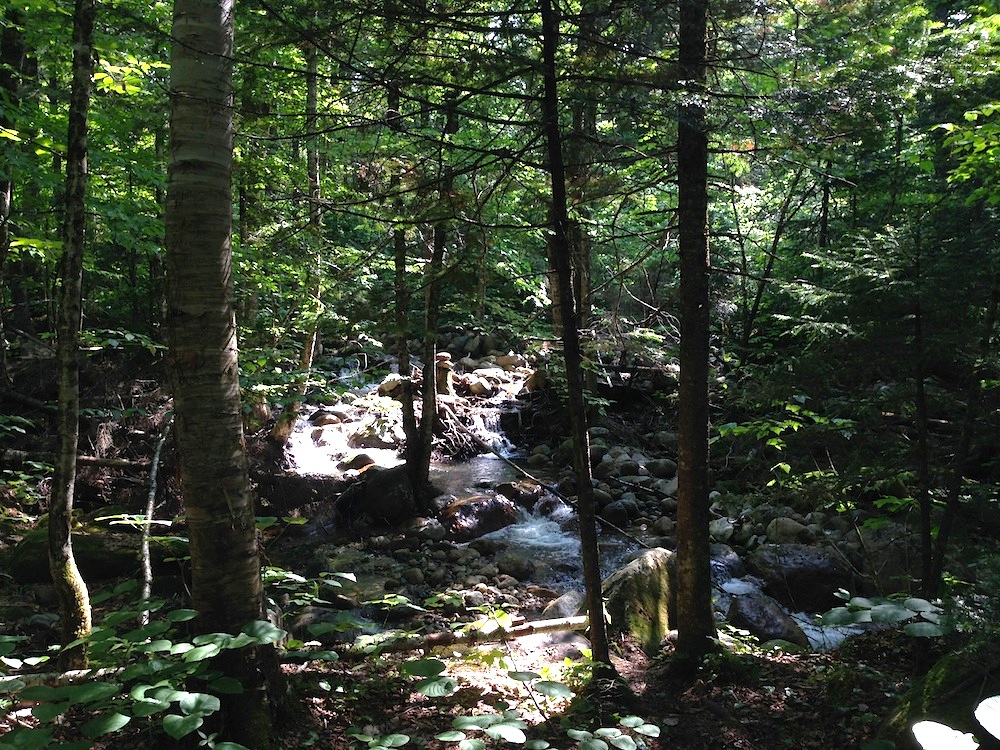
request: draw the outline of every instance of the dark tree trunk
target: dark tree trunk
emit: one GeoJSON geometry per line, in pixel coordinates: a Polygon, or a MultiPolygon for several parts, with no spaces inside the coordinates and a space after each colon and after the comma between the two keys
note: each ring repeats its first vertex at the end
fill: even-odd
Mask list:
{"type": "Polygon", "coordinates": [[[680,663],[693,663],[710,650],[716,634],[712,602],[709,531],[708,470],[709,445],[708,440],[709,315],[708,170],[708,150],[705,101],[707,0],[680,0],[680,71],[689,88],[679,109],[678,140],[678,199],[680,274],[680,309],[679,445],[677,531],[677,658],[680,663]]]}
{"type": "Polygon", "coordinates": [[[542,65],[544,82],[543,119],[552,192],[550,215],[549,255],[553,263],[557,284],[568,393],[568,409],[571,425],[587,608],[589,616],[593,659],[611,669],[602,595],[593,489],[590,470],[586,407],[580,339],[572,289],[571,251],[568,233],[569,221],[560,123],[556,65],[558,41],[558,20],[549,0],[541,0],[542,32],[543,36],[542,65]]]}
{"type": "MultiPolygon", "coordinates": [[[[77,0],[74,13],[73,40],[74,55],[66,161],[66,177],[63,252],[60,264],[60,286],[57,326],[57,348],[59,404],[58,415],[60,446],[56,459],[48,522],[49,560],[52,577],[59,601],[63,645],[88,635],[92,626],[89,595],[73,554],[71,534],[79,427],[79,341],[82,316],[82,291],[86,209],[88,116],[94,63],[93,50],[93,31],[96,8],[95,0],[77,0]]],[[[85,647],[78,647],[61,652],[60,666],[65,669],[83,668],[87,660],[85,647]]]]}

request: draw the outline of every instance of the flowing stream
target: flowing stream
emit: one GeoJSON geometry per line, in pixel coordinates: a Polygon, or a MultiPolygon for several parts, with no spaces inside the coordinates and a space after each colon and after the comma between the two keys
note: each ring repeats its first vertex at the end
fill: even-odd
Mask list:
{"type": "MultiPolygon", "coordinates": [[[[553,512],[543,515],[524,511],[518,522],[484,537],[504,544],[507,550],[533,560],[536,572],[534,582],[560,591],[581,588],[582,564],[579,539],[575,527],[575,510],[563,503],[553,512]]],[[[380,465],[388,467],[402,463],[397,451],[389,448],[352,448],[348,433],[340,423],[319,427],[310,420],[312,413],[300,416],[287,447],[286,458],[298,473],[331,476],[340,473],[338,468],[349,456],[364,452],[380,465]]],[[[497,485],[524,478],[508,462],[493,454],[487,453],[466,460],[433,464],[430,479],[441,492],[460,498],[478,494],[492,493],[497,485]]],[[[602,534],[600,541],[602,573],[605,577],[623,565],[642,545],[611,530],[602,534]]],[[[760,590],[760,583],[751,577],[734,578],[721,566],[714,565],[715,607],[724,616],[731,597],[760,590]]],[[[857,629],[824,627],[816,624],[814,616],[807,613],[791,613],[815,650],[830,650],[857,629]]],[[[502,455],[510,455],[515,448],[499,430],[499,409],[488,408],[480,414],[472,428],[478,438],[502,455]]],[[[546,482],[550,477],[538,477],[546,482]]]]}

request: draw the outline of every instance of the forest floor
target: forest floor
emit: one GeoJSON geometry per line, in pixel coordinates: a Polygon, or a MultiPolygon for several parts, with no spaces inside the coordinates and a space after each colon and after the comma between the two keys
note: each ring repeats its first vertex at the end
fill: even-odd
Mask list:
{"type": "Polygon", "coordinates": [[[659,738],[642,738],[651,750],[760,750],[786,747],[804,749],[861,748],[873,739],[914,673],[915,640],[887,631],[855,637],[834,654],[747,651],[712,656],[693,679],[671,677],[668,651],[650,661],[631,644],[621,644],[613,660],[625,689],[611,689],[544,715],[502,670],[467,663],[455,666],[461,688],[449,698],[430,700],[412,691],[412,681],[386,679],[386,675],[396,673],[395,660],[291,669],[293,725],[283,735],[283,748],[317,747],[340,748],[365,747],[351,737],[351,732],[363,728],[375,735],[397,733],[411,737],[413,747],[437,750],[456,745],[432,739],[448,728],[454,716],[496,712],[500,706],[517,706],[527,722],[534,725],[527,736],[546,739],[553,748],[578,748],[567,736],[566,728],[616,727],[618,716],[637,715],[660,728],[659,738]]]}

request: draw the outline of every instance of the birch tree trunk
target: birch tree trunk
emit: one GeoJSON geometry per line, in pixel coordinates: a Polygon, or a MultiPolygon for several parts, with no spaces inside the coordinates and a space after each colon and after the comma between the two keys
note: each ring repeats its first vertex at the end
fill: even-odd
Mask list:
{"type": "MultiPolygon", "coordinates": [[[[82,292],[86,210],[88,113],[94,63],[93,50],[93,29],[96,12],[96,0],[76,0],[73,30],[73,71],[67,140],[65,211],[63,230],[63,252],[60,263],[59,307],[57,321],[58,420],[60,445],[56,459],[49,513],[48,534],[50,570],[59,602],[62,645],[87,636],[91,629],[91,613],[88,590],[78,568],[73,554],[71,533],[79,430],[79,344],[82,315],[82,292]]],[[[60,653],[60,666],[65,669],[83,668],[87,660],[85,647],[80,646],[60,653]]]]}
{"type": "MultiPolygon", "coordinates": [[[[174,392],[175,433],[190,546],[192,581],[192,605],[200,614],[195,622],[201,632],[235,632],[263,616],[263,600],[253,498],[248,477],[241,416],[231,258],[232,202],[232,84],[233,0],[175,0],[171,65],[171,123],[166,214],[168,293],[168,335],[174,392]]],[[[274,740],[268,689],[275,671],[275,656],[271,647],[250,647],[219,656],[214,664],[243,685],[243,694],[222,696],[222,736],[253,748],[269,748],[274,740]]]]}

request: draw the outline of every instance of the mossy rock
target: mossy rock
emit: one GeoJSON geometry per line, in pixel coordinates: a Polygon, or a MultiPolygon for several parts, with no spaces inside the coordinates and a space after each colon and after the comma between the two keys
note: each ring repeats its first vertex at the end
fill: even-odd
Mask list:
{"type": "MultiPolygon", "coordinates": [[[[83,577],[86,582],[112,579],[133,574],[138,568],[137,548],[131,546],[121,546],[117,538],[112,539],[107,535],[94,535],[73,533],[73,554],[83,577]]],[[[20,584],[51,583],[48,558],[47,529],[36,529],[27,533],[11,552],[7,560],[6,571],[20,584]]]]}
{"type": "Polygon", "coordinates": [[[671,611],[676,602],[676,593],[672,584],[674,565],[674,554],[663,548],[655,548],[646,551],[637,558],[605,579],[602,587],[610,620],[609,630],[613,633],[625,633],[635,638],[647,654],[656,654],[659,650],[662,642],[673,624],[671,611]]]}
{"type": "Polygon", "coordinates": [[[1000,694],[1000,645],[977,643],[945,656],[901,698],[895,711],[880,734],[882,738],[893,741],[899,749],[922,750],[915,740],[911,727],[917,722],[927,720],[942,723],[962,732],[973,734],[979,740],[981,750],[1000,750],[1000,741],[988,734],[975,720],[974,711],[979,702],[990,696],[1000,694]]]}

